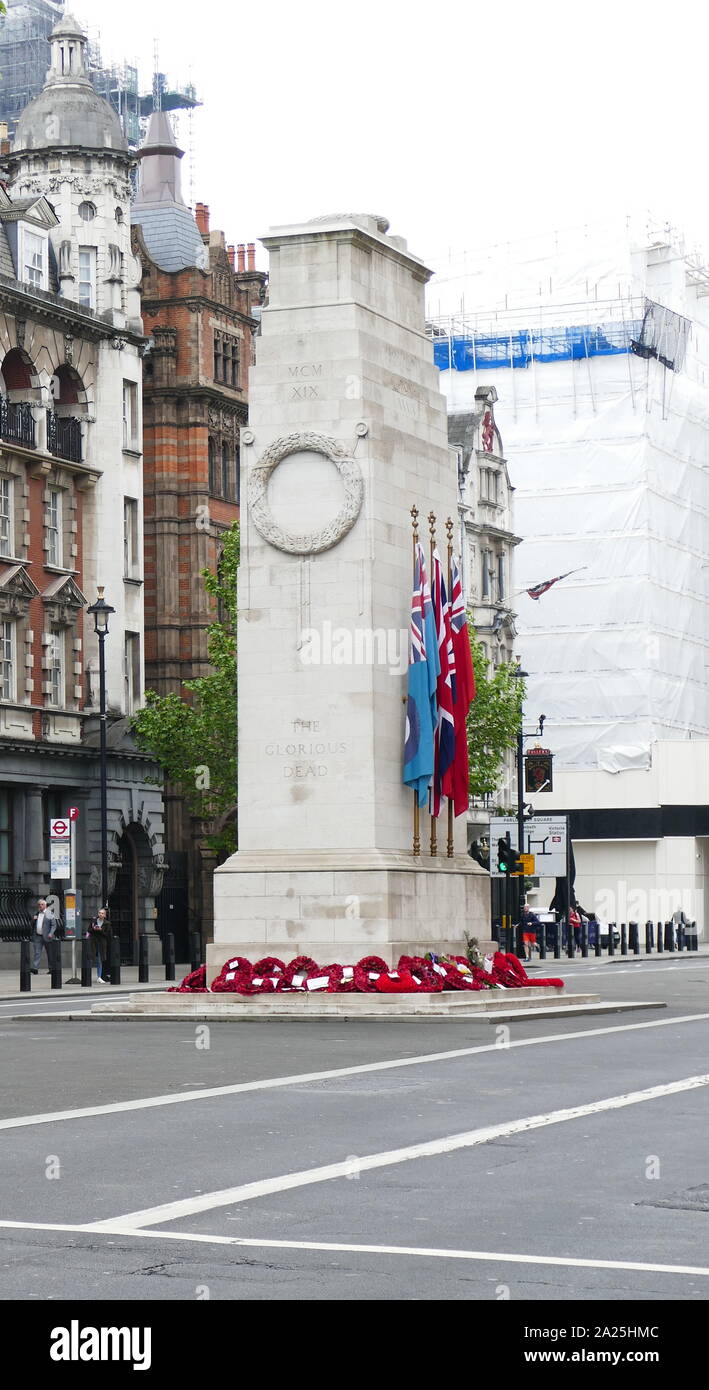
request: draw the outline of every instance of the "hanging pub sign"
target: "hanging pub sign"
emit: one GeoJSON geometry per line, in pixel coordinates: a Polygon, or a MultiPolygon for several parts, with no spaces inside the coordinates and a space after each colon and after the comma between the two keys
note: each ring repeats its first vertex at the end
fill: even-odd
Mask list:
{"type": "Polygon", "coordinates": [[[553,756],[550,750],[539,747],[533,747],[525,755],[525,792],[530,793],[549,792],[553,791],[553,756]]]}

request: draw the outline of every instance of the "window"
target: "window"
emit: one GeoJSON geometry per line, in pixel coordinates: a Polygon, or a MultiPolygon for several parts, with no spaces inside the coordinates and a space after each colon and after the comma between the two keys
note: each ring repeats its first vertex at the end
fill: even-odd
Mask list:
{"type": "Polygon", "coordinates": [[[47,564],[61,568],[63,564],[62,521],[62,492],[58,489],[50,489],[48,503],[47,526],[47,564]]]}
{"type": "Polygon", "coordinates": [[[96,309],[96,248],[79,246],[79,304],[84,307],[96,309]]]}
{"type": "Polygon", "coordinates": [[[138,576],[139,549],[138,544],[138,503],[136,499],[124,498],[124,577],[133,578],[138,576]]]}
{"type": "Polygon", "coordinates": [[[12,869],[12,838],[11,815],[11,793],[5,789],[0,789],[0,876],[10,876],[12,869]]]}
{"type": "Polygon", "coordinates": [[[127,632],[125,636],[124,663],[125,707],[126,714],[131,714],[137,709],[140,702],[140,637],[138,633],[127,632]]]}
{"type": "Polygon", "coordinates": [[[494,469],[482,468],[480,471],[480,492],[481,500],[498,503],[499,475],[494,469]]]}
{"type": "Polygon", "coordinates": [[[482,595],[483,599],[490,598],[491,594],[492,566],[492,553],[489,549],[482,552],[482,595]]]}
{"type": "Polygon", "coordinates": [[[7,478],[0,478],[0,556],[12,556],[14,547],[13,524],[13,496],[12,481],[7,478]]]}
{"type": "Polygon", "coordinates": [[[505,596],[505,558],[503,553],[498,554],[497,569],[498,588],[497,597],[500,602],[505,596]]]}
{"type": "Polygon", "coordinates": [[[239,371],[240,365],[239,342],[237,338],[220,332],[215,332],[214,339],[214,379],[234,387],[239,387],[239,371]]]}
{"type": "Polygon", "coordinates": [[[23,227],[22,232],[22,281],[36,289],[47,289],[47,239],[23,227]]]}
{"type": "Polygon", "coordinates": [[[124,381],[123,386],[123,447],[127,449],[138,449],[138,420],[137,416],[138,408],[137,386],[136,382],[124,381]]]}
{"type": "Polygon", "coordinates": [[[47,654],[48,660],[48,704],[56,708],[64,707],[65,700],[65,657],[66,635],[64,630],[55,631],[50,633],[50,641],[47,654]]]}
{"type": "Polygon", "coordinates": [[[210,437],[208,441],[208,488],[210,496],[216,494],[217,489],[216,478],[216,445],[214,440],[210,437]]]}
{"type": "Polygon", "coordinates": [[[222,496],[226,498],[230,496],[230,479],[229,450],[226,442],[222,442],[222,465],[221,488],[222,496]]]}
{"type": "Polygon", "coordinates": [[[89,201],[82,201],[79,205],[78,212],[81,220],[88,223],[95,219],[97,211],[95,205],[89,201]]]}
{"type": "Polygon", "coordinates": [[[4,620],[0,622],[0,698],[14,702],[16,696],[16,645],[15,622],[4,620]]]}
{"type": "Polygon", "coordinates": [[[117,225],[121,225],[124,220],[124,216],[122,208],[118,205],[115,210],[115,220],[117,225]]]}

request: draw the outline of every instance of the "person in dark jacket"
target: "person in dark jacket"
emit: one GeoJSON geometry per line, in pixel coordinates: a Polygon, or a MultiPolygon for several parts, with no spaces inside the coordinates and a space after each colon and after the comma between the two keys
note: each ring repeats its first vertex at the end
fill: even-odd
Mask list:
{"type": "Polygon", "coordinates": [[[48,942],[55,938],[59,924],[45,898],[43,898],[38,901],[38,910],[33,919],[33,963],[31,968],[32,974],[38,974],[43,947],[47,953],[47,965],[51,964],[48,942]]]}
{"type": "Polygon", "coordinates": [[[103,974],[105,965],[108,959],[110,939],[110,925],[108,921],[106,909],[102,907],[89,924],[88,935],[92,943],[92,948],[95,962],[98,983],[108,983],[103,974]]]}

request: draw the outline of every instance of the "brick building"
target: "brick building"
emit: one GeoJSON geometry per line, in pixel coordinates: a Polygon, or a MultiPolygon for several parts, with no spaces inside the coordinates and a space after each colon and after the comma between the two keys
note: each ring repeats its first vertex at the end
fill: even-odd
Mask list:
{"type": "Polygon", "coordinates": [[[142,510],[140,422],[142,330],[138,284],[140,269],[129,248],[130,155],[115,111],[93,91],[85,67],[86,36],[70,18],[59,21],[52,35],[52,60],[44,90],[20,115],[13,147],[3,153],[7,187],[0,190],[0,887],[19,877],[32,893],[62,890],[49,879],[48,817],[65,815],[69,805],[78,805],[78,881],[88,913],[99,907],[101,849],[97,714],[99,702],[97,640],[83,609],[95,600],[99,583],[114,611],[106,643],[109,734],[108,784],[109,902],[126,958],[132,958],[140,932],[154,936],[155,901],[163,876],[162,801],[154,764],[134,748],[127,734],[127,720],[141,699],[143,655],[142,579],[138,552],[127,569],[114,524],[117,513],[131,518],[137,536],[142,510]]]}
{"type": "MultiPolygon", "coordinates": [[[[213,616],[200,576],[201,569],[218,566],[221,536],[239,514],[239,433],[247,418],[247,389],[253,342],[266,279],[254,266],[254,246],[226,246],[223,232],[209,230],[209,208],[198,202],[195,217],[183,201],[180,183],[180,152],[165,112],[152,114],[145,144],[139,152],[139,188],[131,210],[133,247],[142,264],[142,314],[151,349],[144,360],[143,393],[145,622],[146,626],[146,687],[164,695],[173,692],[184,695],[183,681],[207,674],[207,628],[213,616]]],[[[166,788],[166,842],[170,866],[160,906],[161,926],[175,933],[179,947],[188,927],[212,936],[211,875],[215,863],[202,844],[202,825],[193,820],[181,797],[166,788]]]]}

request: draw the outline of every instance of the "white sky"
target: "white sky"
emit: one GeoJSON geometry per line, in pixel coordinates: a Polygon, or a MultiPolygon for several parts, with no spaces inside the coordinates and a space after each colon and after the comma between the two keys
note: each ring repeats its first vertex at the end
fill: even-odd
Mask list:
{"type": "MultiPolygon", "coordinates": [[[[709,247],[707,176],[707,55],[709,51],[709,11],[694,0],[597,0],[585,7],[562,0],[498,0],[478,6],[453,0],[353,0],[240,0],[237,6],[216,0],[74,0],[67,7],[100,34],[103,61],[136,61],[146,88],[152,76],[154,41],[158,40],[160,66],[172,79],[194,82],[204,107],[194,115],[194,197],[211,205],[211,225],[225,230],[229,242],[256,240],[272,225],[304,220],[327,212],[360,210],[384,213],[412,250],[443,270],[449,250],[516,239],[542,228],[560,228],[651,208],[686,232],[689,243],[709,247]]],[[[190,185],[187,154],[183,163],[185,197],[190,185]]]]}

